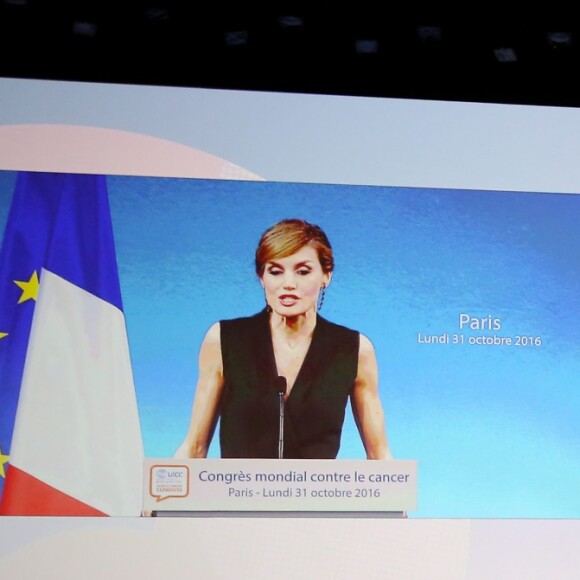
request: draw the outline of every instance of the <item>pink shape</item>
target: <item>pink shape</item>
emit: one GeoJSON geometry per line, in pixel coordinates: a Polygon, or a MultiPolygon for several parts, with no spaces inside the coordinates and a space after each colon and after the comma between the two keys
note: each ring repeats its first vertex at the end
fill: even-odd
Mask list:
{"type": "Polygon", "coordinates": [[[33,124],[0,126],[0,168],[7,170],[27,170],[31,171],[129,175],[241,180],[261,180],[261,178],[246,169],[215,156],[194,148],[151,136],[121,130],[82,126],[33,124]]]}

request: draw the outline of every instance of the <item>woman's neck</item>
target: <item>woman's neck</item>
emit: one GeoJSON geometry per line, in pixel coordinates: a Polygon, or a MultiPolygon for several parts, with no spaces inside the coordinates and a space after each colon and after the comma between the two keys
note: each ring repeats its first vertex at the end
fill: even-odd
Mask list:
{"type": "Polygon", "coordinates": [[[298,338],[311,336],[315,328],[317,315],[315,311],[309,311],[294,317],[285,317],[273,312],[270,317],[270,325],[273,332],[283,334],[289,337],[298,338]]]}

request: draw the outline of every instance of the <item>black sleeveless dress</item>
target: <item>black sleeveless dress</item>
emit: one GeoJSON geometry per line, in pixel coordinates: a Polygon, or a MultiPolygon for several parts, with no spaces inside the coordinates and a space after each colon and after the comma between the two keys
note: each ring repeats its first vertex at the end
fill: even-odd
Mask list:
{"type": "MultiPolygon", "coordinates": [[[[278,458],[279,402],[275,361],[267,311],[251,317],[220,321],[221,347],[223,362],[224,388],[220,405],[220,436],[221,454],[223,458],[278,458]]],[[[358,332],[332,323],[318,316],[311,344],[287,401],[285,411],[284,458],[334,459],[339,450],[346,405],[357,375],[360,336],[358,332]]]]}

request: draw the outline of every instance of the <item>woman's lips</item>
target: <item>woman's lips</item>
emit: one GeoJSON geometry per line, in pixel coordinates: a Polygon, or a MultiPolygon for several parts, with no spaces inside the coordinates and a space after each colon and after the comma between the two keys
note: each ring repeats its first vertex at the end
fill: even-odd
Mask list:
{"type": "Polygon", "coordinates": [[[295,295],[281,295],[279,298],[280,303],[284,306],[289,307],[295,305],[296,303],[299,299],[299,297],[295,295]]]}

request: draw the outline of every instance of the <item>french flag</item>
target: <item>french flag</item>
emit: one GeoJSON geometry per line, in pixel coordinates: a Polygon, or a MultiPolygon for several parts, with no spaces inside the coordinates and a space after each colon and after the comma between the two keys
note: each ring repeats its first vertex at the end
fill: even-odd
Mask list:
{"type": "Polygon", "coordinates": [[[5,464],[9,460],[0,507],[2,515],[139,515],[141,508],[143,449],[118,274],[105,178],[100,176],[35,173],[23,173],[18,176],[0,258],[0,299],[3,311],[0,315],[0,403],[2,407],[0,449],[5,464]]]}

